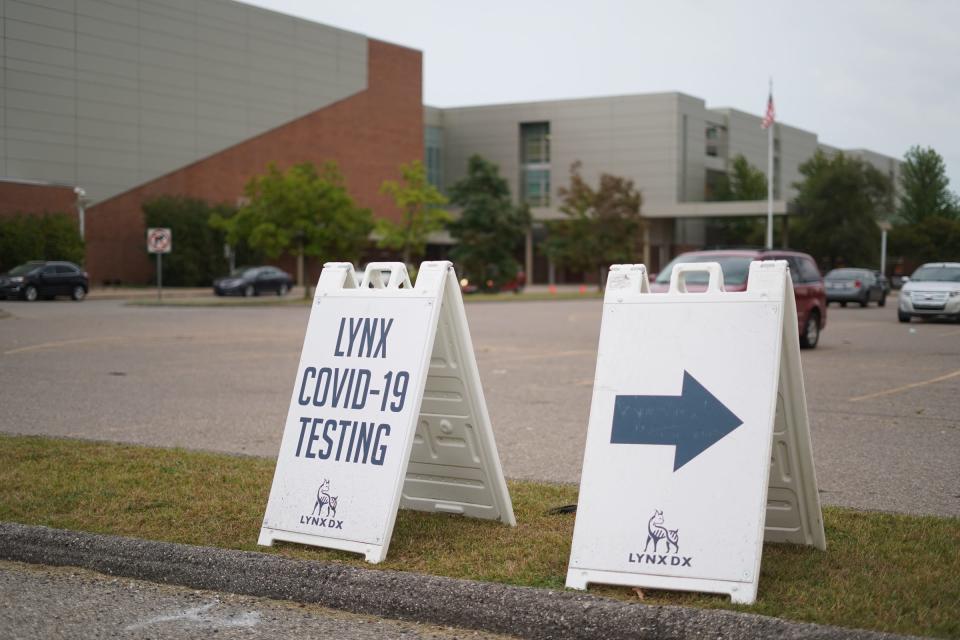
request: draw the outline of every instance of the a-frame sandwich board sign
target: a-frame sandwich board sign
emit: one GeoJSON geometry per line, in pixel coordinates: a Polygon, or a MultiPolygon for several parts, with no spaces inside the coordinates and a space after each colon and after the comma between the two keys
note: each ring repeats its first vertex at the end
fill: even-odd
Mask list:
{"type": "Polygon", "coordinates": [[[721,266],[716,263],[680,264],[674,268],[668,293],[650,293],[644,265],[617,265],[611,268],[605,295],[598,356],[576,520],[566,585],[580,590],[593,583],[729,594],[733,602],[750,604],[756,600],[763,541],[787,541],[825,549],[826,544],[814,470],[800,359],[795,300],[786,261],[752,262],[746,292],[724,292],[721,266]],[[687,276],[708,274],[706,292],[687,292],[687,276]]]}
{"type": "Polygon", "coordinates": [[[359,284],[350,263],[326,263],[319,278],[296,376],[259,544],[270,546],[276,539],[363,553],[372,564],[385,559],[399,507],[492,519],[516,525],[480,382],[459,284],[449,261],[423,262],[413,287],[403,263],[370,263],[359,284]]]}

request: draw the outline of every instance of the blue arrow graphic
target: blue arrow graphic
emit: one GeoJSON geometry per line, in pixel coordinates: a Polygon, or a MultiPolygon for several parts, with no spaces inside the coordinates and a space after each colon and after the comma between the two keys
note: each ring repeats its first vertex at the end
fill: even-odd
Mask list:
{"type": "Polygon", "coordinates": [[[611,438],[611,444],[675,445],[674,472],[741,425],[742,421],[685,370],[680,396],[638,396],[618,395],[615,399],[611,438]]]}

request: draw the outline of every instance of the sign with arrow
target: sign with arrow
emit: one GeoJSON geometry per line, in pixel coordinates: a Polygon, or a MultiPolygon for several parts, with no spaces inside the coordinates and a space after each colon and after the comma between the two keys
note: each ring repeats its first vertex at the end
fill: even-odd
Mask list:
{"type": "Polygon", "coordinates": [[[673,468],[676,471],[742,424],[742,421],[708,391],[688,372],[684,371],[681,396],[616,396],[610,443],[615,444],[671,445],[676,447],[673,468]]]}
{"type": "Polygon", "coordinates": [[[566,585],[583,590],[590,583],[725,593],[738,603],[752,603],[756,598],[763,541],[786,541],[826,548],[814,473],[800,362],[794,295],[786,261],[753,262],[746,292],[725,293],[719,264],[686,264],[675,267],[669,293],[650,294],[643,265],[612,266],[606,292],[577,513],[566,585]],[[708,271],[709,283],[706,292],[687,292],[682,279],[693,271],[708,271]]]}

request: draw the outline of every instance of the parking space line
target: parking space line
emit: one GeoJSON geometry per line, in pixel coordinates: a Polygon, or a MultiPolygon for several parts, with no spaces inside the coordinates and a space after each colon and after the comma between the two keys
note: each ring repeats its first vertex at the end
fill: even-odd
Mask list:
{"type": "Polygon", "coordinates": [[[870,394],[848,398],[848,401],[855,402],[874,398],[892,394],[927,385],[939,382],[959,376],[960,376],[960,369],[950,373],[928,380],[917,382],[870,394]]]}
{"type": "Polygon", "coordinates": [[[88,345],[131,342],[143,343],[191,341],[196,344],[211,345],[231,345],[241,341],[245,344],[253,342],[268,342],[280,340],[286,342],[290,342],[290,336],[284,333],[274,332],[250,333],[220,333],[214,333],[179,335],[163,335],[132,337],[128,336],[117,336],[82,338],[54,341],[20,347],[2,352],[4,356],[37,351],[51,350],[78,345],[88,345]]]}
{"type": "Polygon", "coordinates": [[[77,344],[112,342],[130,340],[126,337],[101,337],[97,338],[82,338],[49,342],[26,346],[17,348],[3,352],[3,355],[9,355],[33,351],[51,349],[77,344]]]}

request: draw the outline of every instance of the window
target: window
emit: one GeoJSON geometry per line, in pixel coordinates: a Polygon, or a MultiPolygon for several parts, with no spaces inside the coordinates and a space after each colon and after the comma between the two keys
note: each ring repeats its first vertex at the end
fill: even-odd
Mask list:
{"type": "Polygon", "coordinates": [[[727,131],[726,127],[720,124],[708,123],[705,130],[706,145],[705,150],[706,155],[711,157],[726,156],[726,151],[727,131]]]}
{"type": "Polygon", "coordinates": [[[808,258],[799,258],[800,267],[800,271],[803,281],[808,282],[818,282],[821,278],[820,272],[814,262],[808,258]]]}
{"type": "Polygon", "coordinates": [[[56,265],[55,269],[58,274],[76,274],[78,270],[68,265],[56,265]]]}
{"type": "Polygon", "coordinates": [[[427,173],[427,178],[429,183],[438,189],[442,189],[443,172],[442,171],[442,150],[443,142],[442,129],[438,127],[426,126],[424,130],[425,165],[427,173]]]}
{"type": "Polygon", "coordinates": [[[786,256],[774,258],[771,256],[769,257],[773,259],[785,259],[788,263],[789,271],[791,279],[794,284],[805,282],[805,278],[802,272],[801,266],[802,260],[795,256],[786,256]]]}
{"type": "Polygon", "coordinates": [[[944,282],[960,282],[960,268],[951,266],[945,265],[924,265],[915,271],[911,277],[911,281],[944,282]]]}
{"type": "Polygon", "coordinates": [[[777,256],[769,255],[764,259],[783,259],[788,261],[789,266],[792,279],[794,283],[805,283],[818,282],[821,278],[820,273],[815,263],[809,258],[801,256],[777,256]]]}
{"type": "Polygon", "coordinates": [[[549,170],[537,169],[528,169],[524,171],[524,180],[523,189],[525,202],[532,205],[540,205],[545,206],[549,204],[550,181],[550,174],[549,170]]]}
{"type": "Polygon", "coordinates": [[[550,130],[548,121],[540,123],[521,123],[521,164],[537,164],[550,163],[550,130]]]}
{"type": "MultiPolygon", "coordinates": [[[[673,268],[676,264],[684,262],[691,263],[716,262],[720,264],[725,286],[741,286],[747,281],[750,263],[755,259],[751,256],[717,256],[713,254],[707,255],[683,254],[676,257],[660,271],[655,281],[659,284],[669,284],[673,268]]],[[[685,283],[696,285],[707,285],[709,277],[708,272],[689,272],[685,277],[685,283]]]]}
{"type": "Polygon", "coordinates": [[[520,158],[521,172],[520,181],[522,201],[533,206],[549,206],[550,196],[550,122],[540,122],[536,123],[520,123],[520,158]]]}
{"type": "Polygon", "coordinates": [[[721,194],[725,182],[727,182],[727,172],[707,169],[705,173],[704,201],[716,201],[721,194]]]}

